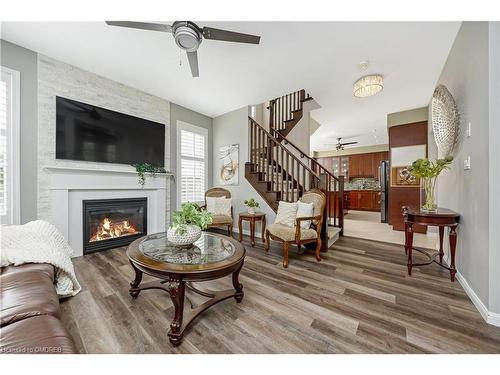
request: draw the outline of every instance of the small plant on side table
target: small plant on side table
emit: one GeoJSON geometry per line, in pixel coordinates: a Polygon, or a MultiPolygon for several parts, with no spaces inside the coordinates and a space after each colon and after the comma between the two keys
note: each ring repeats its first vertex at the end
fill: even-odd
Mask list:
{"type": "Polygon", "coordinates": [[[180,210],[173,212],[172,217],[172,222],[167,232],[167,237],[170,242],[176,245],[183,246],[190,245],[201,237],[201,230],[207,229],[208,224],[212,224],[212,214],[205,210],[201,210],[199,206],[195,203],[188,202],[182,204],[180,210]]]}
{"type": "Polygon", "coordinates": [[[134,164],[131,166],[135,167],[136,171],[138,175],[138,182],[140,185],[144,185],[145,181],[146,173],[150,173],[148,174],[152,177],[155,177],[157,173],[167,173],[167,172],[164,167],[155,166],[151,164],[147,163],[137,163],[139,164],[134,164]]]}
{"type": "Polygon", "coordinates": [[[244,203],[248,208],[248,213],[253,214],[255,214],[255,209],[260,207],[259,203],[253,198],[251,198],[249,199],[244,201],[244,203]]]}
{"type": "Polygon", "coordinates": [[[437,178],[443,170],[449,169],[453,160],[453,156],[448,156],[442,159],[438,159],[434,162],[430,161],[427,159],[418,159],[412,163],[412,167],[408,168],[409,172],[421,179],[421,197],[420,201],[422,210],[429,212],[437,212],[437,207],[435,193],[435,189],[437,178]]]}

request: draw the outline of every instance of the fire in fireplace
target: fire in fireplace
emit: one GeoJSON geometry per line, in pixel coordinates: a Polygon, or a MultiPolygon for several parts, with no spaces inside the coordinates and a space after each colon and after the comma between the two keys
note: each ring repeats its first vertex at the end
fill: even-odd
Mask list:
{"type": "Polygon", "coordinates": [[[83,245],[84,255],[93,252],[127,245],[137,238],[147,234],[147,198],[129,198],[125,199],[87,200],[83,201],[83,245]]]}

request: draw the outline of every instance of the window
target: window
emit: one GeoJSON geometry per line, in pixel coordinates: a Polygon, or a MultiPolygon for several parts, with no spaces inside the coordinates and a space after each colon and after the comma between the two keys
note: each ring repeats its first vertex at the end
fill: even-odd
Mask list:
{"type": "Polygon", "coordinates": [[[204,199],[204,195],[207,187],[208,171],[208,130],[179,121],[177,122],[177,150],[178,160],[177,164],[178,176],[178,188],[177,195],[178,205],[187,202],[203,203],[204,199]]]}
{"type": "Polygon", "coordinates": [[[20,103],[20,76],[19,72],[7,68],[1,67],[0,92],[0,216],[1,224],[20,224],[19,164],[20,150],[19,151],[20,103]]]}

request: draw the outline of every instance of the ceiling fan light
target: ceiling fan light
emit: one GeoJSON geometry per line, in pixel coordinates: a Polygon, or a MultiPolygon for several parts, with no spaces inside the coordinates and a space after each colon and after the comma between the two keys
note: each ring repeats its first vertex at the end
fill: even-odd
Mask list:
{"type": "Polygon", "coordinates": [[[372,96],[378,93],[383,90],[383,76],[376,74],[372,75],[369,75],[362,77],[355,82],[353,88],[353,93],[355,97],[367,97],[372,96]]]}
{"type": "Polygon", "coordinates": [[[186,26],[182,25],[175,25],[174,23],[173,30],[174,38],[177,45],[182,49],[188,52],[193,52],[197,50],[202,40],[201,35],[193,26],[187,25],[186,26]]]}

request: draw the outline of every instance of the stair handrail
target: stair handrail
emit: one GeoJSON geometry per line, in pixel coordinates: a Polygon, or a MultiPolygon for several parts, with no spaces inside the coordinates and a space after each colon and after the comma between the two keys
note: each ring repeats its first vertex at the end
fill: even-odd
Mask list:
{"type": "Polygon", "coordinates": [[[269,106],[266,108],[270,110],[270,115],[269,120],[270,128],[277,128],[281,129],[285,121],[289,120],[289,112],[302,109],[302,102],[310,96],[308,94],[306,98],[305,90],[302,89],[285,95],[269,100],[269,106]]]}
{"type": "MultiPolygon", "coordinates": [[[[339,226],[341,230],[341,235],[343,235],[344,215],[343,210],[344,212],[344,176],[337,177],[333,173],[329,171],[316,160],[305,153],[299,147],[289,140],[277,130],[270,128],[273,134],[277,135],[278,141],[279,143],[283,142],[286,144],[290,144],[301,156],[301,158],[306,157],[310,162],[312,167],[317,167],[319,175],[326,174],[328,179],[325,190],[331,191],[331,179],[335,180],[333,192],[338,192],[338,197],[337,202],[334,202],[333,214],[334,226],[339,226]],[[338,209],[339,214],[337,221],[336,213],[338,209]],[[338,191],[336,188],[336,183],[338,183],[338,191]]],[[[329,205],[330,198],[327,193],[327,205],[329,205]]]]}
{"type": "Polygon", "coordinates": [[[313,176],[320,181],[321,177],[319,175],[308,166],[300,160],[300,158],[295,155],[289,150],[285,147],[279,142],[265,129],[252,118],[253,117],[248,116],[249,121],[250,121],[258,127],[261,128],[259,129],[265,133],[268,137],[273,142],[279,147],[280,147],[289,155],[299,164],[305,169],[313,176]]]}
{"type": "Polygon", "coordinates": [[[291,141],[284,136],[278,131],[274,130],[276,129],[271,129],[272,133],[273,133],[279,137],[285,144],[290,144],[294,149],[300,153],[301,157],[302,158],[306,158],[310,161],[316,165],[332,178],[338,181],[340,181],[339,177],[335,176],[332,172],[329,171],[323,166],[315,159],[311,157],[304,152],[296,145],[291,141]]]}

